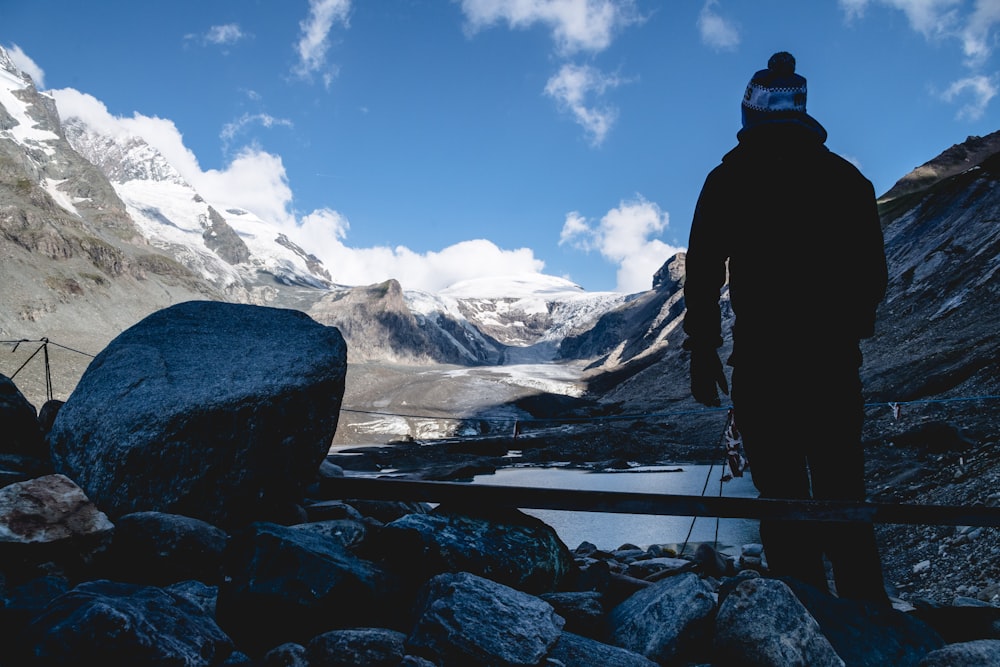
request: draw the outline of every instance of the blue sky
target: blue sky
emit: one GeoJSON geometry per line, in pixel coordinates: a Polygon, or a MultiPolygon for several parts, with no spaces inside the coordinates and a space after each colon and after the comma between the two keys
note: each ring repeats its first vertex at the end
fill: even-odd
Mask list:
{"type": "Polygon", "coordinates": [[[406,287],[435,291],[464,278],[537,271],[570,279],[589,291],[642,291],[663,261],[685,246],[693,208],[705,175],[735,142],[741,95],[751,75],[777,50],[790,50],[808,81],[808,111],[828,128],[828,146],[857,164],[882,195],[901,176],[953,144],[998,130],[1000,0],[684,0],[668,3],[650,0],[184,0],[141,2],[133,0],[0,0],[0,42],[40,89],[51,91],[62,113],[75,113],[118,130],[139,133],[165,153],[210,201],[244,206],[286,228],[325,262],[337,282],[364,285],[395,277],[406,287]]]}

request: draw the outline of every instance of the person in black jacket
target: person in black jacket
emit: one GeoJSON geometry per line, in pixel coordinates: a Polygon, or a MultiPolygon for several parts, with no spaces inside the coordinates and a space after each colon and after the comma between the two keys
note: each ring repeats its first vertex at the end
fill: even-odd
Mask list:
{"type": "MultiPolygon", "coordinates": [[[[742,128],[737,134],[738,143],[707,176],[696,206],[686,255],[684,348],[689,351],[692,398],[707,406],[720,406],[719,390],[728,394],[729,384],[717,349],[723,344],[720,301],[726,282],[733,316],[731,357],[733,414],[743,442],[753,483],[763,498],[863,501],[866,495],[861,437],[864,405],[859,370],[862,361],[859,340],[873,336],[876,310],[887,288],[887,271],[881,226],[873,186],[856,167],[826,147],[827,130],[806,112],[806,79],[795,73],[795,58],[787,52],[776,52],[748,84],[742,103],[742,128]]],[[[761,520],[760,533],[770,574],[791,577],[829,592],[824,557],[830,561],[837,596],[887,603],[879,554],[872,523],[761,520]]]]}

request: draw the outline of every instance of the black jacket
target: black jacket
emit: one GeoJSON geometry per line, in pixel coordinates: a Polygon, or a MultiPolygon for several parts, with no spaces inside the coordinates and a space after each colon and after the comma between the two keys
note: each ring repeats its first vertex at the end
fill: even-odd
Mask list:
{"type": "Polygon", "coordinates": [[[739,143],[707,177],[695,209],[686,257],[684,348],[718,347],[722,344],[719,297],[728,275],[730,300],[736,318],[733,333],[734,357],[758,356],[795,350],[856,348],[859,340],[874,334],[875,311],[888,285],[882,231],[872,184],[850,163],[825,147],[826,130],[787,123],[761,126],[739,133],[739,143]]]}

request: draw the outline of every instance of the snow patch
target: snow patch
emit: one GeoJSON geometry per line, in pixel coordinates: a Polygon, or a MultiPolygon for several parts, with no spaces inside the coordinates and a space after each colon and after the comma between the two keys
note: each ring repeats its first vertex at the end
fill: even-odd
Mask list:
{"type": "Polygon", "coordinates": [[[57,187],[65,181],[65,179],[58,180],[46,178],[41,184],[42,188],[49,194],[56,203],[68,212],[79,217],[81,217],[71,197],[57,187]]]}

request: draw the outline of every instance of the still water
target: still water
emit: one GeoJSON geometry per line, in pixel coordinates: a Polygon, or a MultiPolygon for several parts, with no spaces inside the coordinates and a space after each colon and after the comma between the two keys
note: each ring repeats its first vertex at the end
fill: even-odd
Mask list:
{"type": "MultiPolygon", "coordinates": [[[[731,518],[668,516],[529,509],[524,512],[540,519],[553,528],[568,547],[574,549],[586,540],[604,550],[613,550],[626,543],[645,548],[653,544],[680,545],[688,541],[684,554],[691,554],[697,542],[707,542],[726,554],[737,557],[742,544],[760,543],[756,520],[731,518]]],[[[744,476],[722,482],[721,477],[727,469],[719,465],[680,465],[667,467],[633,469],[626,471],[598,472],[561,468],[504,468],[490,474],[476,476],[472,482],[477,484],[681,495],[697,495],[750,498],[758,496],[748,472],[744,476]]]]}

